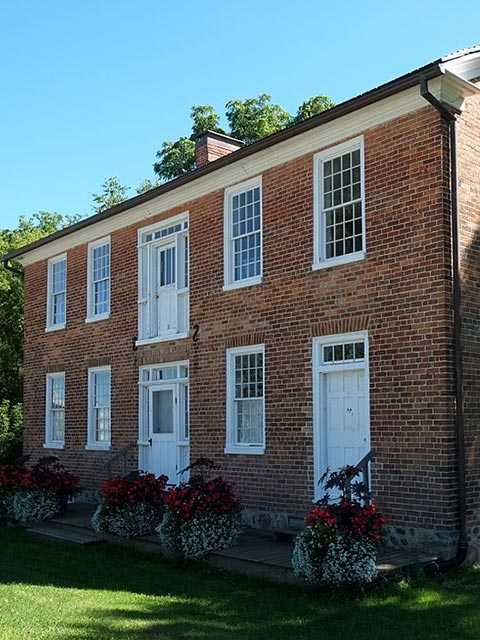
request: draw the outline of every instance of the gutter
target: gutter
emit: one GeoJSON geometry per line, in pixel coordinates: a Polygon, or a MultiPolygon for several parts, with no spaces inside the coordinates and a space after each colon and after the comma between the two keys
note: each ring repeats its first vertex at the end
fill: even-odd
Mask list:
{"type": "Polygon", "coordinates": [[[455,389],[456,411],[455,418],[457,453],[459,537],[456,556],[448,560],[440,560],[429,563],[424,569],[427,574],[441,572],[456,568],[462,564],[466,558],[468,550],[468,539],[466,531],[466,483],[465,450],[464,398],[463,387],[463,356],[461,302],[461,270],[459,232],[458,197],[456,126],[456,116],[429,91],[427,77],[420,75],[420,92],[423,98],[433,106],[447,122],[449,127],[449,150],[451,209],[452,257],[453,281],[454,343],[455,377],[455,389]]]}
{"type": "Polygon", "coordinates": [[[3,260],[3,265],[5,269],[22,278],[24,277],[24,273],[23,270],[13,266],[9,264],[9,258],[7,257],[0,257],[1,260],[3,260]]]}

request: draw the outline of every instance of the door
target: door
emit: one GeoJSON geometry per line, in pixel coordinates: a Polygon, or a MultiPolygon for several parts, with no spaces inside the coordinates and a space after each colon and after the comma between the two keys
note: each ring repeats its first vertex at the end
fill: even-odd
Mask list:
{"type": "Polygon", "coordinates": [[[157,476],[164,474],[168,476],[170,484],[176,484],[177,480],[177,402],[175,385],[161,385],[149,387],[149,404],[148,431],[150,447],[149,456],[149,471],[157,476]]]}
{"type": "Polygon", "coordinates": [[[170,245],[157,247],[157,279],[156,294],[157,324],[159,335],[168,335],[168,333],[176,334],[177,328],[177,301],[176,278],[176,247],[174,243],[170,245]]]}
{"type": "Polygon", "coordinates": [[[350,370],[323,374],[325,398],[324,407],[324,416],[326,428],[326,465],[333,471],[346,465],[356,465],[369,450],[369,423],[365,374],[365,370],[350,370]]]}

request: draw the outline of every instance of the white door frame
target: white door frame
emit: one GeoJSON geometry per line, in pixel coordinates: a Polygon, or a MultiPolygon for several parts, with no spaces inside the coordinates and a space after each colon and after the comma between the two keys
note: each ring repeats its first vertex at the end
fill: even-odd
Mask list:
{"type": "Polygon", "coordinates": [[[325,416],[325,387],[326,375],[333,372],[356,371],[363,370],[365,377],[366,405],[368,428],[366,447],[370,450],[370,414],[369,381],[368,331],[332,335],[313,338],[312,343],[313,406],[313,456],[314,476],[313,501],[317,500],[323,495],[318,483],[328,464],[327,451],[327,426],[325,416]],[[364,358],[360,361],[352,361],[332,362],[327,364],[323,363],[323,346],[346,343],[364,341],[364,358]]]}

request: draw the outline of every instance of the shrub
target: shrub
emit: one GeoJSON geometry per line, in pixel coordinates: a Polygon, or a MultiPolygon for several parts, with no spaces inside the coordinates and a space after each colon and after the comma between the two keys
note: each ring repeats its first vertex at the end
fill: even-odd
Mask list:
{"type": "Polygon", "coordinates": [[[14,494],[12,504],[14,517],[20,521],[41,521],[50,519],[60,514],[63,506],[58,495],[51,491],[43,489],[33,489],[29,490],[19,491],[14,494]]]}
{"type": "Polygon", "coordinates": [[[328,494],[318,502],[307,517],[305,529],[296,539],[292,563],[296,574],[311,583],[322,583],[327,585],[356,584],[371,581],[376,573],[376,549],[382,537],[386,517],[377,511],[375,504],[369,504],[364,485],[358,482],[351,483],[351,479],[360,472],[352,467],[346,467],[338,472],[332,473],[325,484],[326,488],[339,488],[341,493],[338,502],[331,502],[328,494]]]}
{"type": "Polygon", "coordinates": [[[153,474],[139,473],[132,477],[126,477],[116,476],[105,482],[100,493],[100,503],[92,519],[92,525],[95,531],[110,534],[122,538],[126,538],[153,533],[158,525],[162,518],[165,487],[168,478],[163,475],[158,478],[153,474]]]}
{"type": "Polygon", "coordinates": [[[207,481],[201,476],[196,476],[167,491],[165,498],[165,517],[157,531],[166,553],[178,553],[189,559],[198,559],[212,551],[232,546],[240,533],[239,520],[239,503],[234,494],[234,485],[221,476],[207,481]]]}
{"type": "Polygon", "coordinates": [[[0,464],[6,464],[13,463],[22,453],[23,425],[23,419],[22,404],[14,404],[13,407],[7,399],[0,403],[0,464]]]}

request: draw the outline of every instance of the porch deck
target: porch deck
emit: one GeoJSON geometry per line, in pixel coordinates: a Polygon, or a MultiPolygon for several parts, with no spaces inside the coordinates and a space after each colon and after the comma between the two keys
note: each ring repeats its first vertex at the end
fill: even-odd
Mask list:
{"type": "MultiPolygon", "coordinates": [[[[291,562],[294,543],[283,540],[274,540],[272,536],[253,530],[248,530],[240,536],[238,544],[231,548],[213,553],[208,556],[207,561],[211,565],[238,573],[263,578],[277,582],[298,583],[298,579],[294,576],[291,562]]],[[[377,566],[380,574],[388,574],[394,572],[407,573],[418,569],[437,557],[433,554],[427,554],[421,551],[383,548],[379,552],[377,566]]],[[[66,514],[50,522],[65,532],[82,530],[91,532],[91,517],[95,508],[94,505],[79,503],[69,504],[66,514]]],[[[144,536],[122,543],[151,552],[163,553],[157,536],[144,536]]],[[[113,540],[110,536],[106,536],[109,541],[113,540]]]]}

